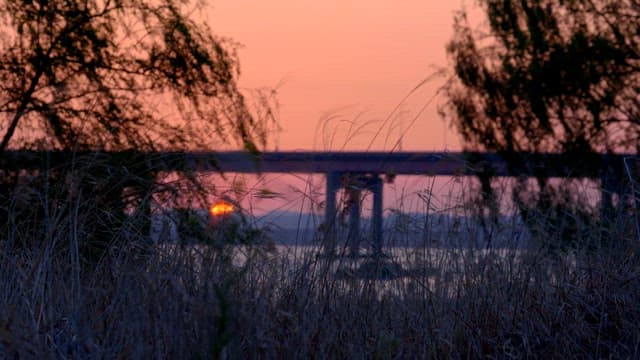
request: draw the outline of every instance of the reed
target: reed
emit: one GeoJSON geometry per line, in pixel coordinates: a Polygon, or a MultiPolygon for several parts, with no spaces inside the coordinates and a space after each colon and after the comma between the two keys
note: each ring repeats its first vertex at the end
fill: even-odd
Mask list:
{"type": "MultiPolygon", "coordinates": [[[[544,239],[532,238],[531,246],[515,248],[472,245],[480,225],[472,220],[462,232],[459,224],[444,224],[444,231],[459,234],[466,247],[438,247],[428,244],[394,249],[384,264],[395,263],[402,265],[381,274],[375,264],[340,256],[328,262],[315,247],[298,247],[296,256],[288,255],[286,248],[247,244],[238,245],[231,239],[209,245],[149,245],[147,235],[137,230],[141,221],[131,214],[112,234],[112,245],[97,261],[86,262],[81,250],[91,232],[91,223],[102,216],[98,207],[83,203],[82,198],[56,206],[50,205],[65,199],[44,188],[32,186],[31,209],[48,209],[31,213],[18,210],[18,194],[1,204],[10,215],[0,243],[0,358],[441,358],[640,358],[640,245],[635,231],[616,231],[616,245],[552,250],[534,244],[561,241],[546,234],[544,239]]],[[[581,230],[585,245],[595,243],[605,229],[594,223],[581,230]]],[[[505,224],[498,224],[504,236],[519,236],[505,224]]],[[[449,204],[471,211],[470,204],[449,204]]],[[[546,223],[545,214],[538,214],[540,223],[546,223]]]]}

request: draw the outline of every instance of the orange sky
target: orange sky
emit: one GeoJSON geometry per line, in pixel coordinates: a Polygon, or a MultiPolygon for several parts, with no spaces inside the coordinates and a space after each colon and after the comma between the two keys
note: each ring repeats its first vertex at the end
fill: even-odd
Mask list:
{"type": "Polygon", "coordinates": [[[420,115],[420,110],[434,95],[438,86],[445,81],[441,78],[422,87],[409,98],[395,115],[389,115],[406,95],[439,67],[448,65],[444,47],[452,34],[453,13],[462,7],[461,1],[389,0],[330,0],[318,1],[296,0],[212,0],[205,15],[215,34],[230,37],[244,45],[239,52],[242,71],[240,85],[247,88],[277,87],[280,106],[279,119],[282,131],[276,138],[270,139],[270,150],[277,148],[281,150],[392,150],[455,150],[460,148],[458,137],[437,114],[437,105],[443,98],[435,98],[420,115]]]}

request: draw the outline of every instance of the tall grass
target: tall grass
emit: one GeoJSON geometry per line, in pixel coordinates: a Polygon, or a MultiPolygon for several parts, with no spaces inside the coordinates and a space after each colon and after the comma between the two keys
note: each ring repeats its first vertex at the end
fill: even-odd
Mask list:
{"type": "MultiPolygon", "coordinates": [[[[616,245],[551,253],[543,247],[499,248],[491,246],[473,246],[478,224],[470,222],[466,230],[450,229],[467,247],[436,247],[431,244],[390,251],[390,258],[380,264],[398,263],[402,266],[368,276],[367,271],[378,271],[375,261],[340,257],[329,261],[311,246],[293,256],[281,248],[248,245],[234,246],[231,238],[213,245],[148,245],[147,235],[137,230],[137,215],[132,215],[113,234],[113,246],[97,261],[85,262],[80,248],[91,231],[89,220],[95,219],[99,207],[85,205],[80,198],[61,207],[50,206],[55,199],[43,188],[31,187],[37,194],[29,207],[49,210],[32,213],[16,211],[17,195],[3,204],[11,214],[0,244],[0,358],[455,358],[639,358],[640,354],[640,245],[634,231],[618,232],[616,245]],[[44,223],[46,231],[37,231],[44,223]]],[[[603,230],[594,225],[581,231],[582,236],[598,238],[603,230]]],[[[519,236],[501,224],[502,236],[519,236]]],[[[561,241],[548,235],[539,242],[561,241]]],[[[541,224],[547,220],[539,213],[541,224]]]]}

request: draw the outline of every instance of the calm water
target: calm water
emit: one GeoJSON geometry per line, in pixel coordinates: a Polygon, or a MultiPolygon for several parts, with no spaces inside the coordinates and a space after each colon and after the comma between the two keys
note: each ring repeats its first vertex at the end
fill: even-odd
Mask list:
{"type": "MultiPolygon", "coordinates": [[[[252,280],[272,283],[276,286],[300,286],[301,282],[305,282],[319,291],[327,291],[326,286],[339,293],[361,294],[372,291],[377,298],[388,296],[414,296],[418,293],[424,296],[425,292],[436,293],[440,296],[453,296],[456,288],[485,273],[488,266],[509,271],[517,271],[524,251],[513,249],[474,249],[418,247],[384,247],[385,257],[379,261],[369,256],[365,256],[354,259],[339,249],[336,256],[330,260],[324,256],[322,248],[318,246],[308,246],[277,245],[258,247],[233,247],[232,262],[237,268],[246,270],[252,280]]],[[[214,256],[210,247],[201,245],[193,245],[185,247],[164,244],[160,247],[167,256],[184,255],[185,250],[190,253],[194,260],[190,264],[199,264],[199,259],[214,256]]]]}

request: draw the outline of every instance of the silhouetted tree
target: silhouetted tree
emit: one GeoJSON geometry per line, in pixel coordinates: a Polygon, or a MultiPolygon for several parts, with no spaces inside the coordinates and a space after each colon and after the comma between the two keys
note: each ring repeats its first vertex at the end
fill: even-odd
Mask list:
{"type": "MultiPolygon", "coordinates": [[[[604,1],[594,0],[526,0],[520,1],[480,0],[480,4],[488,20],[488,33],[470,29],[466,11],[460,12],[455,19],[454,36],[447,49],[455,69],[455,79],[448,88],[448,115],[461,135],[468,150],[493,151],[509,154],[515,152],[558,152],[575,154],[578,162],[581,154],[593,152],[637,152],[640,148],[640,4],[637,0],[604,1]]],[[[521,182],[516,201],[523,206],[553,207],[558,205],[557,189],[550,185],[544,172],[538,172],[538,186],[530,187],[521,182]]],[[[520,159],[508,155],[507,162],[518,167],[520,159]]]]}
{"type": "Polygon", "coordinates": [[[213,139],[228,137],[239,140],[250,148],[255,135],[263,135],[248,110],[243,97],[236,86],[237,64],[233,44],[213,35],[205,23],[198,23],[185,13],[185,1],[162,0],[158,1],[120,0],[90,1],[69,1],[65,0],[29,1],[3,0],[0,4],[1,32],[0,53],[0,112],[3,118],[0,153],[10,147],[86,149],[210,149],[213,139]]]}
{"type": "MultiPolygon", "coordinates": [[[[256,142],[265,142],[265,123],[254,118],[236,82],[239,72],[234,43],[213,35],[206,22],[199,22],[192,16],[201,5],[190,5],[189,1],[93,0],[1,0],[0,6],[0,158],[7,149],[70,150],[211,150],[222,142],[235,141],[246,149],[256,151],[256,142]]],[[[75,170],[82,168],[81,184],[71,186],[67,193],[82,197],[82,203],[95,207],[95,221],[104,224],[96,227],[88,226],[90,232],[108,231],[124,219],[123,191],[129,188],[129,197],[150,200],[143,190],[148,189],[153,178],[153,169],[146,169],[142,160],[133,158],[117,164],[101,159],[75,166],[75,170]]],[[[10,197],[14,191],[16,175],[3,170],[3,195],[10,197]]],[[[49,183],[65,184],[65,174],[50,169],[47,176],[54,177],[49,183]]]]}

